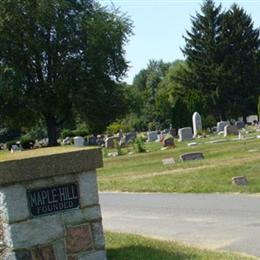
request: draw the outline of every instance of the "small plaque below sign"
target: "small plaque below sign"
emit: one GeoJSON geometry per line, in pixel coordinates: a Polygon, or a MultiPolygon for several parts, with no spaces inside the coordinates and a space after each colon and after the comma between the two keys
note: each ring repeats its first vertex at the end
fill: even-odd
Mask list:
{"type": "Polygon", "coordinates": [[[70,184],[58,185],[60,186],[47,187],[38,189],[28,190],[28,195],[29,205],[32,216],[38,216],[55,213],[62,211],[73,209],[79,207],[79,200],[78,185],[75,183],[68,183],[70,184]]]}

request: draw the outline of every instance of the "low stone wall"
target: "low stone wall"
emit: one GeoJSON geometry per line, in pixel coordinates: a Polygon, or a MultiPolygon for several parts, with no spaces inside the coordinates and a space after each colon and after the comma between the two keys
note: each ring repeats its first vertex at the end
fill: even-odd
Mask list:
{"type": "MultiPolygon", "coordinates": [[[[14,175],[19,175],[19,183],[12,179],[0,181],[0,210],[1,214],[0,223],[0,239],[2,242],[2,251],[0,259],[57,260],[69,260],[106,259],[104,234],[103,233],[101,212],[99,202],[95,168],[102,166],[101,152],[96,150],[83,150],[70,153],[69,157],[71,161],[75,158],[83,157],[83,162],[78,161],[73,167],[68,167],[70,170],[70,174],[66,171],[67,163],[63,158],[69,158],[67,153],[55,155],[50,155],[51,159],[47,156],[39,158],[42,167],[38,172],[34,171],[29,159],[19,163],[24,165],[19,174],[13,171],[14,175]],[[67,174],[63,176],[60,170],[58,174],[53,169],[62,167],[61,163],[66,169],[63,171],[67,174]],[[88,161],[87,171],[83,171],[84,160],[88,161]],[[33,200],[28,199],[32,190],[36,194],[33,200]],[[74,202],[77,203],[77,199],[79,204],[76,208],[69,209],[74,202]],[[89,157],[95,153],[95,160],[89,161],[89,157]],[[78,194],[74,191],[69,189],[70,185],[76,189],[78,194]],[[50,161],[57,166],[49,165],[50,161]],[[32,170],[29,175],[28,169],[32,170]],[[45,178],[44,171],[48,177],[45,178]],[[50,193],[53,197],[48,197],[50,193]],[[20,177],[24,174],[25,178],[20,177]]],[[[13,162],[5,162],[8,164],[13,165],[13,162]]],[[[8,170],[7,164],[4,171],[8,170]]],[[[36,170],[39,165],[35,165],[36,170]]],[[[1,165],[0,167],[0,177],[1,175],[1,165]]]]}

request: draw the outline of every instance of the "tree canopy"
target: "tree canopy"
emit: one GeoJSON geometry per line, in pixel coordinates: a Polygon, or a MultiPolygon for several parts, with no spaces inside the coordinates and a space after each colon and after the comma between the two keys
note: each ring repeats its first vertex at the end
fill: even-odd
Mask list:
{"type": "Polygon", "coordinates": [[[116,10],[112,10],[102,7],[92,0],[71,1],[67,0],[1,0],[0,5],[0,118],[9,124],[33,125],[37,120],[41,119],[45,121],[48,131],[49,145],[57,145],[57,128],[76,113],[92,126],[94,130],[100,130],[105,127],[107,123],[121,113],[124,106],[124,92],[118,83],[127,70],[127,63],[124,56],[124,45],[131,34],[131,21],[116,10]]]}

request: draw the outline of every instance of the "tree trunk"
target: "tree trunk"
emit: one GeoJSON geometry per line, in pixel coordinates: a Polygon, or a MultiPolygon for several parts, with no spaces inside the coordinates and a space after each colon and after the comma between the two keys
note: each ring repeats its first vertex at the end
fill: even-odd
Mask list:
{"type": "Polygon", "coordinates": [[[58,146],[57,139],[57,124],[55,118],[51,117],[47,117],[49,118],[46,118],[47,127],[48,137],[48,146],[58,146]]]}

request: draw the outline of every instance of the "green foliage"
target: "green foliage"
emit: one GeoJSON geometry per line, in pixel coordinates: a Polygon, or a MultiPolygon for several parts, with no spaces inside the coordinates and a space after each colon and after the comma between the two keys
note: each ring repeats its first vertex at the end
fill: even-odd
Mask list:
{"type": "Polygon", "coordinates": [[[204,129],[205,128],[209,128],[213,127],[217,125],[217,121],[213,115],[209,115],[205,117],[206,118],[202,120],[203,124],[204,129]]]}
{"type": "Polygon", "coordinates": [[[23,149],[27,150],[25,149],[32,149],[34,145],[35,141],[34,139],[29,138],[25,136],[24,136],[22,137],[21,138],[20,143],[23,148],[23,149]]]}
{"type": "Polygon", "coordinates": [[[122,148],[120,145],[118,140],[116,139],[114,139],[114,146],[116,149],[118,156],[123,155],[122,151],[121,147],[122,148]]]}
{"type": "Polygon", "coordinates": [[[112,123],[107,127],[106,132],[111,135],[117,134],[121,129],[124,133],[126,130],[126,128],[124,124],[123,125],[121,121],[116,121],[112,123]]]}
{"type": "Polygon", "coordinates": [[[138,137],[134,140],[133,145],[134,150],[138,153],[142,153],[146,152],[146,150],[144,146],[144,138],[140,136],[138,137]]]}
{"type": "Polygon", "coordinates": [[[22,136],[22,138],[35,140],[38,139],[42,139],[47,137],[47,131],[45,125],[41,122],[38,123],[38,124],[28,130],[25,130],[26,134],[22,136]]]}
{"type": "Polygon", "coordinates": [[[28,127],[35,125],[40,118],[44,121],[47,128],[50,145],[57,145],[57,129],[76,114],[80,114],[81,118],[90,126],[91,130],[96,131],[104,129],[105,125],[113,120],[124,112],[126,107],[124,96],[123,86],[118,83],[127,70],[127,65],[124,55],[124,45],[131,34],[131,23],[129,19],[116,10],[112,11],[102,7],[95,0],[82,1],[52,0],[48,1],[42,0],[36,1],[20,0],[18,5],[17,0],[1,0],[0,5],[0,110],[0,121],[5,120],[6,124],[15,124],[28,127]]]}
{"type": "Polygon", "coordinates": [[[104,158],[107,158],[108,156],[108,148],[104,147],[102,150],[104,158]]]}
{"type": "Polygon", "coordinates": [[[142,115],[138,116],[137,114],[133,113],[129,114],[125,117],[125,118],[121,120],[121,123],[125,126],[125,130],[128,131],[138,131],[147,130],[146,118],[145,115],[142,115]]]}
{"type": "Polygon", "coordinates": [[[84,129],[78,129],[72,130],[68,129],[64,129],[61,131],[60,138],[65,139],[67,137],[73,137],[80,136],[85,137],[83,136],[88,136],[89,134],[88,130],[84,129]]]}
{"type": "Polygon", "coordinates": [[[254,257],[241,256],[241,255],[234,253],[221,252],[217,251],[201,249],[180,244],[175,242],[165,241],[154,239],[149,238],[138,235],[119,233],[110,232],[106,232],[105,235],[107,250],[107,255],[108,259],[118,260],[127,259],[131,260],[135,259],[142,260],[140,259],[159,260],[181,260],[194,259],[207,260],[211,259],[230,260],[253,260],[254,257]]]}

